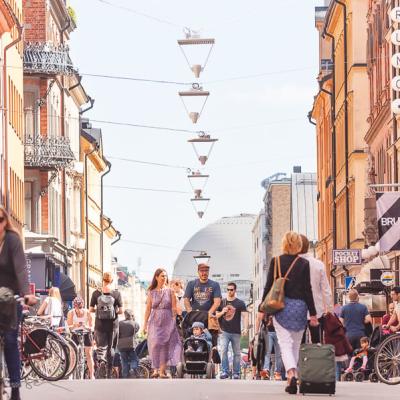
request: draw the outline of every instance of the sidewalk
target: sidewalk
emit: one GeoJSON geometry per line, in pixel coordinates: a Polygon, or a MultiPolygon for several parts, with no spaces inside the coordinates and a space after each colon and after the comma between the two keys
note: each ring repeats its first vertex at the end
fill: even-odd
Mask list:
{"type": "MultiPolygon", "coordinates": [[[[246,381],[194,380],[187,379],[183,380],[129,380],[65,381],[54,383],[45,383],[28,389],[24,388],[22,392],[23,400],[95,400],[107,398],[114,400],[128,400],[138,398],[149,400],[222,400],[228,398],[232,400],[265,400],[268,396],[273,395],[272,399],[288,399],[289,395],[284,392],[284,383],[280,382],[258,381],[246,381]]],[[[400,386],[387,386],[383,384],[359,383],[339,383],[335,399],[369,400],[376,399],[378,395],[386,400],[399,400],[400,386]]],[[[307,396],[313,400],[328,399],[328,396],[307,396]]]]}

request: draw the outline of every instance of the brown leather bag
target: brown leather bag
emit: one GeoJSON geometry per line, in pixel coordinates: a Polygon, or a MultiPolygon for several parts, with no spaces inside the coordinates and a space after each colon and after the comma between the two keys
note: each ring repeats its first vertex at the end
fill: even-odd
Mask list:
{"type": "Polygon", "coordinates": [[[280,261],[280,257],[274,257],[274,281],[272,286],[266,297],[260,306],[260,310],[268,314],[274,314],[282,310],[285,306],[285,291],[284,289],[287,278],[292,269],[299,258],[299,256],[297,256],[290,266],[286,273],[284,277],[282,277],[280,261]]]}

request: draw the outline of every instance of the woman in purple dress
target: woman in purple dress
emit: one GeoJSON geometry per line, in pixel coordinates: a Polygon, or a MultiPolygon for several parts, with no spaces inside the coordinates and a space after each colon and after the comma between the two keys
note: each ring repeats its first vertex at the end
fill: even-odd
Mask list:
{"type": "Polygon", "coordinates": [[[168,279],[167,272],[160,268],[156,270],[149,288],[145,314],[143,331],[148,333],[147,337],[148,343],[149,353],[154,371],[152,378],[169,378],[166,374],[166,369],[167,365],[177,365],[181,357],[182,347],[175,321],[176,313],[176,297],[172,290],[168,287],[168,279]]]}

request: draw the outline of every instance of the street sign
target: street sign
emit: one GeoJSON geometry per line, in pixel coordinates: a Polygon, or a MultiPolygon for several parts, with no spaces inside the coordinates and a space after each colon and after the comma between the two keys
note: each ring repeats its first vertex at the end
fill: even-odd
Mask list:
{"type": "Polygon", "coordinates": [[[341,250],[333,250],[333,265],[360,265],[362,262],[361,254],[361,250],[357,249],[345,249],[341,250]]]}
{"type": "Polygon", "coordinates": [[[389,287],[389,286],[393,286],[395,283],[395,276],[394,272],[390,271],[382,271],[381,277],[380,279],[383,285],[389,287]]]}
{"type": "Polygon", "coordinates": [[[348,291],[354,287],[356,280],[357,279],[353,276],[346,276],[345,279],[345,290],[348,291]]]}

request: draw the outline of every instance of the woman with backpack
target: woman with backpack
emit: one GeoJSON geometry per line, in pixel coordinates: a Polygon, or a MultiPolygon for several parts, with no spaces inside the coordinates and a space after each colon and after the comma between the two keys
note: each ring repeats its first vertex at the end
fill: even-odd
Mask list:
{"type": "Polygon", "coordinates": [[[282,359],[287,373],[287,380],[288,384],[285,391],[290,394],[297,394],[297,368],[299,357],[299,352],[303,334],[307,324],[307,310],[310,314],[310,326],[318,326],[316,314],[316,310],[313,298],[310,280],[310,269],[309,262],[305,259],[298,256],[302,248],[302,240],[300,235],[295,232],[289,231],[284,236],[282,242],[282,255],[273,258],[268,272],[267,280],[263,295],[263,301],[260,307],[260,311],[263,311],[270,306],[269,299],[273,300],[274,295],[279,291],[278,283],[283,282],[284,298],[283,308],[269,311],[274,314],[273,318],[273,322],[278,340],[281,350],[282,359]]]}
{"type": "Polygon", "coordinates": [[[118,339],[118,315],[123,313],[121,293],[117,290],[113,290],[112,286],[113,280],[112,274],[106,271],[103,275],[103,281],[101,290],[94,290],[91,298],[89,312],[96,312],[95,325],[95,339],[97,347],[96,353],[99,363],[107,363],[107,378],[110,378],[113,365],[114,353],[118,339]]]}

